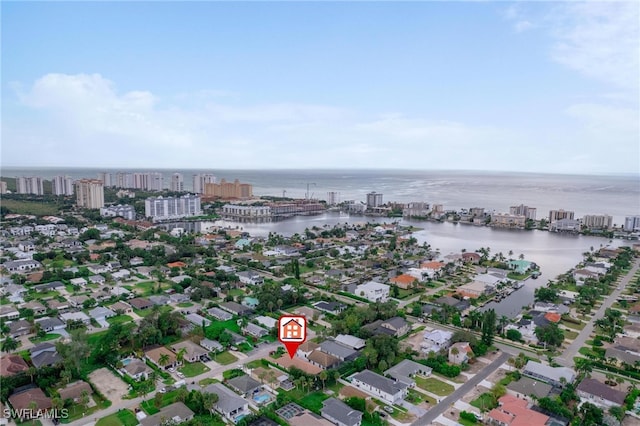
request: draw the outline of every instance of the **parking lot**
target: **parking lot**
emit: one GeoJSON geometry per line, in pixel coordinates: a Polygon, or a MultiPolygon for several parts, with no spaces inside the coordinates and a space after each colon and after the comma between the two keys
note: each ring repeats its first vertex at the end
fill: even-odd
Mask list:
{"type": "Polygon", "coordinates": [[[99,391],[103,395],[114,404],[122,403],[122,397],[128,394],[128,385],[109,370],[105,368],[97,369],[89,375],[90,380],[99,391]]]}

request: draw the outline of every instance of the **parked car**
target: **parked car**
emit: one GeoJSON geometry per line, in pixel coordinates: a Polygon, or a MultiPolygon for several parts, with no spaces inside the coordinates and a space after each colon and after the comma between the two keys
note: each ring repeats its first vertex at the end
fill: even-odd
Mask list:
{"type": "Polygon", "coordinates": [[[394,412],[394,408],[390,406],[384,406],[384,408],[383,409],[390,414],[393,414],[394,412]]]}

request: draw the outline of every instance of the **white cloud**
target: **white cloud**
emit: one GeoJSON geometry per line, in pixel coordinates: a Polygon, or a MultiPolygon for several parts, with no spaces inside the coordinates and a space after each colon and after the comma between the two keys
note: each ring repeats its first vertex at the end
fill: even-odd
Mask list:
{"type": "MultiPolygon", "coordinates": [[[[4,165],[129,167],[288,168],[338,167],[513,170],[550,171],[549,153],[535,147],[541,136],[538,129],[513,129],[506,125],[474,125],[457,120],[438,120],[396,112],[369,116],[357,111],[330,105],[279,103],[243,106],[240,94],[226,103],[206,97],[181,98],[178,105],[147,91],[139,90],[121,93],[113,82],[99,75],[76,75],[48,74],[37,80],[28,88],[19,90],[18,97],[22,101],[24,124],[15,113],[4,117],[3,128],[2,160],[4,165]]],[[[609,145],[611,133],[620,142],[621,150],[633,143],[638,131],[633,125],[633,111],[612,109],[598,104],[580,104],[565,111],[574,119],[575,126],[557,139],[564,155],[572,155],[573,142],[578,138],[586,140],[579,153],[592,160],[573,164],[577,171],[587,171],[596,163],[612,171],[635,170],[628,157],[603,162],[602,147],[609,145]]]]}
{"type": "Polygon", "coordinates": [[[513,27],[516,32],[519,33],[535,28],[535,25],[529,20],[531,19],[525,17],[526,13],[522,11],[522,4],[512,4],[504,10],[502,12],[504,19],[513,23],[513,27]]]}
{"type": "Polygon", "coordinates": [[[639,62],[640,54],[640,3],[633,1],[602,1],[598,2],[567,2],[553,9],[548,18],[553,28],[552,33],[556,40],[552,54],[554,60],[589,77],[609,83],[621,88],[637,90],[640,72],[639,62]]]}

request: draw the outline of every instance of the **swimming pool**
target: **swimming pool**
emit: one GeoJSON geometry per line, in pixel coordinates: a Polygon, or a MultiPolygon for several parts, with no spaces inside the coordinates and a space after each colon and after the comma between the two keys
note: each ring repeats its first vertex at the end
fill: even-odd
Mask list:
{"type": "Polygon", "coordinates": [[[126,358],[121,360],[122,365],[125,366],[129,364],[132,360],[131,358],[126,358]]]}
{"type": "Polygon", "coordinates": [[[270,399],[268,394],[260,394],[262,395],[258,395],[253,398],[257,403],[263,403],[270,399]]]}

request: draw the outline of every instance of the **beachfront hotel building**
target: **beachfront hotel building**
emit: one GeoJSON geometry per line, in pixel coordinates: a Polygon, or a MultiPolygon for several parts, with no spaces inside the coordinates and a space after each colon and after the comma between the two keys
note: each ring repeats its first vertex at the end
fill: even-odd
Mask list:
{"type": "Polygon", "coordinates": [[[52,180],[52,195],[63,196],[67,195],[70,196],[74,194],[73,184],[73,180],[68,176],[55,176],[52,180]]]}
{"type": "Polygon", "coordinates": [[[366,197],[366,203],[368,208],[374,208],[383,205],[383,194],[374,192],[373,190],[373,192],[367,194],[366,197]]]}
{"type": "Polygon", "coordinates": [[[572,211],[566,211],[562,209],[558,210],[550,210],[549,215],[549,223],[552,223],[556,221],[564,219],[568,219],[573,220],[574,218],[574,212],[572,211]]]}
{"type": "Polygon", "coordinates": [[[336,205],[339,203],[339,193],[337,192],[332,191],[327,193],[327,204],[331,206],[336,205]]]}
{"type": "Polygon", "coordinates": [[[519,228],[525,228],[526,219],[524,215],[516,215],[504,213],[496,213],[491,215],[491,225],[496,227],[519,228]]]}
{"type": "Polygon", "coordinates": [[[170,190],[174,192],[180,192],[184,191],[184,178],[182,174],[180,173],[173,173],[171,177],[170,186],[170,190]]]}
{"type": "Polygon", "coordinates": [[[224,179],[221,179],[220,183],[206,183],[204,186],[204,195],[208,197],[227,198],[231,198],[244,199],[253,197],[252,190],[252,184],[242,183],[237,179],[233,182],[228,182],[224,179]]]}
{"type": "Polygon", "coordinates": [[[16,192],[19,194],[27,194],[44,195],[43,184],[43,179],[40,177],[16,177],[16,192]]]}
{"type": "Polygon", "coordinates": [[[429,216],[430,212],[430,204],[423,202],[409,202],[403,210],[403,217],[425,217],[429,216]]]}
{"type": "Polygon", "coordinates": [[[145,200],[145,216],[150,218],[154,221],[175,219],[201,215],[202,213],[200,196],[189,194],[179,197],[150,197],[145,200]]]}
{"type": "Polygon", "coordinates": [[[104,207],[104,189],[103,182],[98,179],[83,179],[76,181],[76,206],[91,209],[99,209],[104,207]]]}
{"type": "Polygon", "coordinates": [[[535,207],[531,207],[522,204],[518,206],[511,206],[509,214],[514,215],[518,215],[525,216],[525,219],[536,220],[537,209],[535,207]]]}
{"type": "Polygon", "coordinates": [[[588,229],[608,229],[612,228],[613,220],[612,216],[604,214],[605,215],[585,215],[582,221],[582,225],[588,229]]]}
{"type": "Polygon", "coordinates": [[[627,216],[626,218],[625,216],[624,230],[627,231],[640,231],[640,216],[627,216]]]}
{"type": "Polygon", "coordinates": [[[197,194],[204,194],[205,190],[205,184],[213,184],[217,181],[213,174],[194,174],[193,177],[193,192],[197,194]]]}

